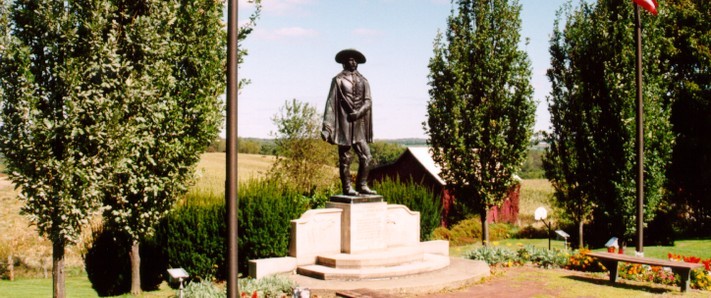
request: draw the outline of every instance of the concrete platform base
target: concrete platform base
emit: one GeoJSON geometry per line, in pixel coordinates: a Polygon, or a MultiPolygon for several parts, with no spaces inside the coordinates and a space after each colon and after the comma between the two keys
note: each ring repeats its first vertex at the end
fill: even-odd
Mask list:
{"type": "Polygon", "coordinates": [[[429,254],[423,254],[421,259],[415,262],[405,263],[401,263],[397,265],[385,267],[351,268],[337,268],[321,265],[313,265],[301,266],[297,268],[297,273],[325,280],[348,280],[371,279],[389,278],[410,275],[442,269],[449,265],[450,262],[449,257],[429,254]]]}
{"type": "Polygon", "coordinates": [[[305,287],[311,290],[328,291],[366,289],[377,290],[383,293],[388,293],[400,295],[415,294],[425,294],[457,289],[461,288],[472,283],[480,281],[483,278],[490,276],[490,268],[485,262],[459,258],[450,258],[450,265],[442,269],[425,273],[391,278],[360,280],[324,280],[297,274],[283,274],[293,281],[300,287],[305,287]]]}

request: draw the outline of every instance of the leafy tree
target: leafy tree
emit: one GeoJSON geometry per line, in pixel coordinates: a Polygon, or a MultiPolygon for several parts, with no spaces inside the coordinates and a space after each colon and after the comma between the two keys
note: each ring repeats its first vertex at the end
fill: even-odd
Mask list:
{"type": "Polygon", "coordinates": [[[2,2],[0,12],[0,91],[2,98],[0,116],[0,150],[6,159],[6,170],[10,179],[20,190],[20,199],[25,202],[22,211],[37,228],[39,234],[51,240],[53,249],[53,297],[65,297],[65,277],[64,266],[65,246],[75,243],[82,230],[101,203],[101,190],[106,184],[115,163],[115,150],[120,145],[116,133],[121,124],[117,121],[122,111],[113,109],[115,103],[120,100],[120,78],[116,77],[120,69],[127,66],[113,54],[119,49],[115,39],[103,37],[104,30],[111,25],[106,17],[113,13],[106,1],[70,0],[66,1],[16,0],[2,2]]]}
{"type": "Polygon", "coordinates": [[[672,46],[664,52],[665,58],[670,60],[672,66],[667,69],[671,74],[666,89],[673,102],[671,119],[673,130],[676,135],[671,166],[669,174],[669,186],[673,200],[679,213],[688,214],[682,217],[687,221],[686,230],[700,236],[709,236],[711,225],[711,201],[707,198],[711,190],[711,139],[708,134],[711,130],[711,54],[708,47],[711,43],[711,2],[700,0],[675,0],[664,2],[664,25],[665,35],[672,40],[672,46]]]}
{"type": "Polygon", "coordinates": [[[194,168],[202,153],[217,135],[222,118],[218,95],[224,91],[225,36],[221,22],[222,2],[208,1],[172,1],[144,0],[116,4],[112,20],[119,49],[116,54],[129,66],[120,70],[121,76],[130,78],[124,81],[123,108],[133,112],[125,114],[121,121],[128,124],[124,133],[126,146],[120,151],[122,160],[113,178],[114,184],[104,189],[104,204],[109,207],[104,213],[106,227],[128,234],[132,274],[131,294],[138,294],[141,290],[139,242],[153,232],[154,225],[171,210],[179,195],[185,192],[194,172],[194,168]]]}
{"type": "Polygon", "coordinates": [[[583,152],[578,152],[578,148],[584,145],[590,132],[586,122],[580,119],[587,115],[584,104],[585,95],[577,91],[578,78],[572,66],[572,59],[580,57],[572,54],[572,44],[586,43],[585,27],[590,25],[593,20],[587,18],[582,11],[591,8],[586,4],[582,4],[584,8],[572,13],[572,7],[569,2],[565,7],[558,11],[550,43],[551,67],[546,73],[552,85],[551,93],[548,99],[552,130],[547,136],[548,147],[543,161],[546,177],[551,183],[554,189],[555,204],[564,211],[561,216],[567,217],[578,225],[578,247],[584,247],[583,229],[585,223],[591,219],[594,202],[585,190],[591,187],[589,178],[590,172],[584,170],[590,161],[586,159],[583,152]],[[561,26],[561,20],[565,23],[565,31],[561,26]]]}
{"type": "Polygon", "coordinates": [[[294,186],[299,191],[305,194],[313,194],[318,187],[330,184],[335,176],[335,172],[331,170],[326,166],[335,164],[336,156],[330,145],[324,142],[320,138],[321,119],[314,106],[292,98],[292,101],[286,101],[279,113],[274,115],[272,119],[278,130],[271,135],[275,137],[276,152],[277,158],[269,172],[269,176],[294,186]]]}
{"type": "MultiPolygon", "coordinates": [[[[226,35],[221,20],[224,2],[208,0],[181,0],[168,2],[160,0],[142,0],[116,4],[112,18],[120,50],[117,54],[128,66],[121,70],[128,79],[124,83],[123,107],[132,112],[124,115],[121,121],[127,124],[125,146],[121,151],[122,161],[113,178],[114,184],[104,189],[104,203],[109,207],[104,213],[106,227],[128,234],[132,274],[131,294],[138,294],[141,290],[139,242],[153,233],[153,228],[173,207],[180,195],[185,193],[194,173],[200,155],[217,136],[222,120],[222,105],[218,98],[225,88],[226,35]]],[[[259,0],[257,8],[247,26],[252,26],[260,11],[259,0]]],[[[244,31],[252,27],[241,27],[240,41],[247,37],[244,31]]]]}
{"type": "Polygon", "coordinates": [[[373,159],[373,166],[383,165],[395,162],[406,149],[404,146],[398,144],[380,141],[376,141],[369,145],[373,159]]]}
{"type": "Polygon", "coordinates": [[[262,146],[260,141],[255,139],[252,139],[238,138],[238,152],[240,153],[253,154],[259,154],[262,146]]]}
{"type": "Polygon", "coordinates": [[[528,148],[526,158],[521,168],[519,176],[523,179],[539,179],[544,178],[544,174],[542,162],[542,158],[544,151],[540,149],[528,148]]]}
{"type": "Polygon", "coordinates": [[[480,214],[483,228],[482,239],[485,246],[488,241],[487,211],[492,207],[500,204],[515,181],[514,177],[525,157],[533,126],[535,109],[530,82],[531,72],[527,54],[519,48],[521,22],[519,18],[521,7],[518,1],[496,0],[457,0],[457,8],[448,19],[447,35],[438,34],[434,44],[434,57],[429,61],[430,99],[428,103],[428,120],[425,128],[429,136],[428,142],[432,147],[433,158],[442,168],[442,176],[455,191],[459,202],[480,214]]]}
{"type": "MultiPolygon", "coordinates": [[[[558,204],[567,210],[580,229],[584,221],[594,218],[592,224],[600,241],[612,235],[629,239],[635,232],[636,215],[635,90],[635,55],[633,3],[601,0],[594,4],[583,2],[573,11],[559,16],[551,42],[552,66],[548,73],[553,88],[549,100],[553,130],[549,137],[550,147],[546,160],[546,175],[554,184],[558,204]],[[565,27],[560,31],[561,18],[565,18],[565,27]]],[[[645,166],[645,222],[653,218],[663,194],[664,175],[671,150],[672,136],[670,132],[668,103],[662,97],[663,76],[659,71],[667,66],[659,57],[660,49],[666,43],[660,31],[657,18],[643,17],[644,60],[645,166]]]]}

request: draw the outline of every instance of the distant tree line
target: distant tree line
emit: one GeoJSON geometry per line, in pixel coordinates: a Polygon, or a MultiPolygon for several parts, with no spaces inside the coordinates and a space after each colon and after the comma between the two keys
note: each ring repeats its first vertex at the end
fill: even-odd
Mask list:
{"type": "MultiPolygon", "coordinates": [[[[394,162],[405,150],[406,146],[399,140],[377,140],[371,144],[371,153],[373,156],[373,166],[383,165],[394,162]]],[[[277,155],[277,145],[274,139],[250,138],[246,138],[238,137],[238,153],[268,155],[277,155]]],[[[223,138],[216,138],[207,149],[207,152],[226,152],[226,140],[223,138]]],[[[410,143],[419,144],[417,140],[421,139],[411,139],[410,143]]],[[[421,141],[424,142],[423,138],[421,141]]]]}

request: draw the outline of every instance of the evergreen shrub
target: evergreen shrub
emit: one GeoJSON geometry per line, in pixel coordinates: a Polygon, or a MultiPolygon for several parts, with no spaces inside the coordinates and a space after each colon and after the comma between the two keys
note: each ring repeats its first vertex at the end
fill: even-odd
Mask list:
{"type": "Polygon", "coordinates": [[[432,234],[434,230],[440,226],[441,221],[442,207],[440,198],[425,187],[415,183],[411,180],[408,182],[401,182],[399,178],[394,179],[386,178],[384,180],[375,182],[373,186],[384,198],[389,204],[398,204],[406,206],[411,210],[420,212],[420,231],[422,240],[428,240],[432,239],[432,234]]]}
{"type": "Polygon", "coordinates": [[[162,257],[168,268],[184,268],[190,275],[191,280],[198,280],[225,277],[225,239],[226,235],[225,212],[224,204],[207,205],[203,204],[193,205],[186,204],[177,208],[161,221],[156,228],[155,239],[162,251],[162,257]]]}
{"type": "MultiPolygon", "coordinates": [[[[112,296],[124,294],[130,292],[131,284],[131,268],[129,256],[130,246],[129,238],[125,234],[108,229],[98,228],[92,232],[93,241],[84,258],[87,275],[92,286],[99,296],[112,296]]],[[[159,253],[153,241],[149,240],[139,243],[141,259],[141,282],[142,290],[147,291],[157,290],[163,279],[162,275],[165,265],[161,263],[159,258],[154,257],[159,253]]]]}
{"type": "Polygon", "coordinates": [[[248,273],[248,260],[272,257],[282,257],[288,254],[290,235],[290,221],[298,218],[310,208],[311,199],[303,196],[296,190],[272,180],[252,180],[240,186],[239,200],[239,244],[240,272],[248,273]]]}
{"type": "MultiPolygon", "coordinates": [[[[224,199],[208,198],[208,194],[203,195],[191,192],[186,197],[183,204],[170,213],[156,228],[156,241],[163,251],[163,258],[168,267],[183,267],[190,275],[192,280],[209,279],[213,278],[222,279],[226,278],[225,256],[227,228],[225,220],[226,213],[224,199]]],[[[311,200],[288,187],[270,180],[251,180],[240,184],[239,191],[238,229],[239,269],[242,274],[248,274],[248,261],[254,259],[287,256],[290,237],[290,220],[299,218],[310,206],[311,200]]]]}

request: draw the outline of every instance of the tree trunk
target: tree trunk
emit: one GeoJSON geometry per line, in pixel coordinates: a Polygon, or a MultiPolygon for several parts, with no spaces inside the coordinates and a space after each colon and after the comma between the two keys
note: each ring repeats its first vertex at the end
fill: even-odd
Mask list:
{"type": "Polygon", "coordinates": [[[488,215],[488,211],[486,207],[483,207],[480,215],[481,219],[482,227],[482,243],[485,247],[489,245],[489,230],[487,217],[488,215]]]}
{"type": "Polygon", "coordinates": [[[140,269],[140,265],[141,259],[140,261],[139,243],[138,241],[134,241],[131,247],[131,250],[129,254],[130,258],[131,266],[131,294],[135,296],[141,294],[141,282],[140,269]]]}
{"type": "Polygon", "coordinates": [[[62,298],[66,297],[65,288],[65,279],[64,262],[65,252],[64,241],[53,241],[53,298],[62,298]]]}
{"type": "Polygon", "coordinates": [[[581,219],[578,223],[578,249],[580,249],[584,247],[583,235],[583,231],[584,223],[581,219]]]}
{"type": "Polygon", "coordinates": [[[8,277],[9,281],[14,281],[14,259],[12,255],[8,255],[8,268],[7,266],[8,273],[8,277]]]}

